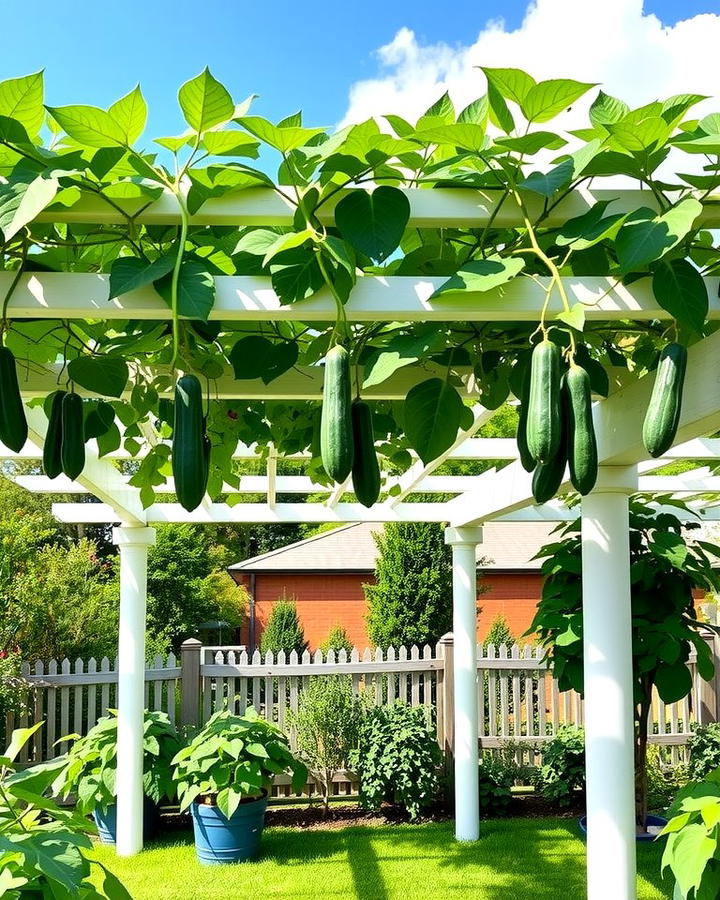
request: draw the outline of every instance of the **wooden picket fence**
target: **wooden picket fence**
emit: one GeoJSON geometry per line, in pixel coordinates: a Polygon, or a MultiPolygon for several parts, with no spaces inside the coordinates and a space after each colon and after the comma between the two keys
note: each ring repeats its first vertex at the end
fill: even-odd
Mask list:
{"type": "MultiPolygon", "coordinates": [[[[349,677],[353,691],[376,705],[400,700],[435,713],[438,743],[451,754],[453,743],[453,636],[447,635],[435,646],[330,653],[248,654],[242,647],[204,647],[196,640],[185,641],[179,662],[172,653],[167,659],[156,658],[146,670],[146,701],[148,708],[166,711],[174,724],[191,728],[201,725],[214,711],[228,706],[241,714],[250,705],[287,732],[293,749],[297,746],[289,715],[298,710],[301,694],[311,678],[341,675],[349,677]]],[[[538,764],[543,744],[564,724],[583,724],[583,700],[572,691],[561,693],[542,659],[542,651],[536,646],[478,646],[478,677],[479,745],[487,752],[511,751],[519,763],[538,764]]],[[[95,659],[22,665],[22,683],[26,694],[20,712],[7,715],[6,731],[43,720],[47,722],[23,752],[22,763],[51,759],[64,751],[65,745],[56,741],[70,733],[83,734],[116,703],[117,664],[105,658],[98,663],[95,659]]],[[[648,729],[651,741],[664,746],[668,761],[680,761],[694,722],[717,721],[718,681],[707,684],[698,678],[694,658],[690,662],[694,688],[688,699],[666,706],[656,696],[648,729]]],[[[352,773],[339,773],[334,789],[337,794],[354,793],[357,786],[352,773]]],[[[287,797],[291,791],[286,778],[278,778],[274,793],[287,797]]],[[[311,778],[305,791],[313,793],[316,785],[311,778]]],[[[712,649],[718,659],[717,641],[712,649]]]]}

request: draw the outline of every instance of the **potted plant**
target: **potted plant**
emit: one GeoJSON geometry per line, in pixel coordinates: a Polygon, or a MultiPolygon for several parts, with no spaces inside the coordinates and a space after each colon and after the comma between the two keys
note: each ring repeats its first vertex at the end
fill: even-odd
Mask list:
{"type": "Polygon", "coordinates": [[[181,811],[191,808],[197,855],[202,864],[217,864],[243,861],[254,857],[258,850],[270,788],[275,775],[291,773],[293,791],[301,790],[307,779],[307,768],[291,755],[287,738],[277,726],[260,717],[251,706],[242,717],[226,709],[216,712],[188,745],[175,755],[174,777],[181,811]]]}
{"type": "MultiPolygon", "coordinates": [[[[72,735],[61,740],[75,739],[65,758],[65,763],[52,785],[55,794],[65,798],[71,793],[76,795],[78,812],[93,815],[101,841],[105,843],[115,843],[116,830],[117,714],[116,710],[108,710],[108,715],[104,717],[83,737],[72,735]]],[[[146,711],[144,722],[144,822],[144,836],[148,838],[158,831],[159,821],[158,806],[161,799],[174,799],[175,787],[172,777],[172,760],[183,744],[165,712],[146,711]]]]}
{"type": "Polygon", "coordinates": [[[689,785],[681,790],[670,810],[671,818],[661,833],[668,836],[662,859],[662,871],[669,867],[675,879],[674,900],[715,900],[720,894],[720,831],[717,826],[720,821],[720,767],[707,775],[703,781],[689,785]]]}

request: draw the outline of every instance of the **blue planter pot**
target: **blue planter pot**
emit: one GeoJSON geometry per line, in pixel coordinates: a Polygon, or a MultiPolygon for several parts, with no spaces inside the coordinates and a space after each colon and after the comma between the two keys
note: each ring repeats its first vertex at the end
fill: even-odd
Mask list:
{"type": "MultiPolygon", "coordinates": [[[[656,826],[663,827],[667,824],[668,820],[662,817],[653,815],[647,815],[646,820],[646,826],[656,826]]],[[[647,842],[654,841],[657,835],[643,834],[636,834],[636,842],[647,842]]],[[[583,834],[587,835],[587,821],[584,815],[579,821],[580,828],[583,834]]]]}
{"type": "MultiPolygon", "coordinates": [[[[104,813],[100,808],[93,811],[92,815],[98,831],[100,841],[105,844],[116,844],[117,810],[116,804],[111,804],[104,813]]],[[[159,805],[145,796],[143,804],[143,834],[145,841],[157,835],[160,825],[159,805]]]]}
{"type": "Polygon", "coordinates": [[[231,818],[227,819],[216,806],[194,803],[191,808],[197,856],[201,864],[210,865],[241,862],[254,858],[257,854],[264,823],[265,812],[267,805],[267,795],[260,798],[242,802],[231,818]]]}

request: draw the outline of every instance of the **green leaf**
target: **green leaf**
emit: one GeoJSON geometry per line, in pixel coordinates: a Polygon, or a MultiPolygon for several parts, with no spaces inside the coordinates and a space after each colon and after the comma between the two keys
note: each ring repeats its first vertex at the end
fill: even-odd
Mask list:
{"type": "Polygon", "coordinates": [[[107,112],[97,107],[81,105],[71,105],[60,107],[46,107],[52,116],[71,138],[88,147],[98,147],[125,146],[126,142],[125,134],[120,124],[107,112]]]}
{"type": "Polygon", "coordinates": [[[199,75],[183,84],[179,91],[178,96],[179,103],[186,121],[197,132],[203,132],[217,125],[230,120],[234,116],[235,106],[229,93],[223,85],[212,76],[207,66],[199,75]]]}
{"type": "Polygon", "coordinates": [[[366,388],[382,383],[396,371],[401,368],[424,358],[437,349],[440,341],[440,335],[435,331],[418,336],[414,334],[398,336],[389,342],[386,348],[377,352],[365,366],[365,376],[362,387],[366,388]]]}
{"type": "Polygon", "coordinates": [[[279,237],[278,232],[267,229],[258,228],[247,232],[240,238],[233,250],[233,254],[244,252],[259,256],[263,256],[279,237]]]}
{"type": "Polygon", "coordinates": [[[283,153],[287,153],[304,145],[318,135],[324,133],[325,129],[321,128],[305,128],[296,126],[280,127],[261,117],[253,116],[244,116],[235,119],[235,121],[260,140],[283,153]]]}
{"type": "Polygon", "coordinates": [[[658,259],[680,242],[690,230],[695,220],[702,210],[702,204],[694,198],[686,198],[662,215],[658,215],[651,209],[641,208],[630,215],[620,229],[616,238],[615,245],[621,270],[627,272],[640,268],[658,259]]]}
{"type": "Polygon", "coordinates": [[[266,250],[263,260],[263,266],[267,265],[273,257],[286,250],[299,247],[307,241],[313,238],[314,232],[308,229],[297,232],[292,232],[281,235],[276,235],[276,239],[266,250]]]}
{"type": "Polygon", "coordinates": [[[606,126],[612,138],[607,145],[613,149],[621,149],[633,153],[641,153],[649,150],[653,150],[665,144],[671,133],[671,128],[661,116],[649,117],[638,123],[623,121],[606,126]]]}
{"type": "Polygon", "coordinates": [[[176,259],[175,254],[167,254],[149,264],[136,257],[120,257],[113,262],[110,272],[109,281],[109,300],[131,291],[136,290],[152,283],[166,275],[173,269],[176,259]]]}
{"type": "Polygon", "coordinates": [[[407,395],[404,406],[404,418],[406,435],[411,446],[425,464],[435,459],[451,446],[455,440],[462,418],[464,406],[458,392],[446,382],[438,378],[431,378],[413,387],[407,395]]]}
{"type": "Polygon", "coordinates": [[[16,120],[21,123],[30,134],[35,135],[39,133],[44,121],[45,115],[43,104],[43,71],[33,74],[0,82],[0,115],[16,120]]]}
{"type": "Polygon", "coordinates": [[[408,222],[410,214],[410,204],[404,193],[396,188],[388,186],[376,187],[372,193],[361,190],[352,191],[342,198],[335,209],[335,222],[343,237],[359,252],[379,261],[386,259],[398,246],[408,222]]]}
{"type": "Polygon", "coordinates": [[[122,437],[119,428],[114,422],[107,431],[97,437],[98,451],[98,455],[101,457],[116,450],[120,447],[122,437]]]}
{"type": "Polygon", "coordinates": [[[238,340],[230,351],[229,358],[234,370],[235,379],[242,380],[260,378],[266,370],[266,359],[271,354],[273,345],[271,341],[259,335],[249,335],[238,340]]]}
{"type": "Polygon", "coordinates": [[[20,751],[25,745],[32,735],[44,725],[44,720],[32,726],[23,728],[15,729],[12,733],[10,744],[5,752],[4,756],[13,762],[20,751]]]}
{"type": "Polygon", "coordinates": [[[315,255],[301,249],[286,251],[282,263],[278,262],[271,264],[271,280],[272,286],[283,303],[292,303],[304,299],[318,291],[325,283],[315,255]]]}
{"type": "Polygon", "coordinates": [[[127,383],[129,375],[127,363],[119,357],[101,356],[83,356],[72,359],[68,365],[68,377],[79,385],[92,392],[107,396],[121,397],[127,383]]]}
{"type": "Polygon", "coordinates": [[[690,262],[684,259],[676,259],[661,265],[654,273],[652,283],[654,295],[659,305],[668,312],[681,324],[686,325],[698,334],[702,334],[709,305],[706,284],[699,272],[690,262]]]}
{"type": "Polygon", "coordinates": [[[492,68],[480,67],[488,80],[488,84],[497,90],[503,98],[511,100],[519,105],[524,102],[526,97],[536,84],[535,80],[528,74],[521,70],[513,68],[492,68]]]}
{"type": "Polygon", "coordinates": [[[241,156],[252,158],[258,158],[259,142],[242,132],[233,130],[226,130],[222,131],[208,131],[203,138],[203,144],[210,155],[220,156],[224,155],[241,156]]]}
{"type": "Polygon", "coordinates": [[[714,855],[717,842],[709,837],[705,828],[698,823],[688,825],[668,839],[672,842],[671,869],[685,898],[690,891],[698,889],[708,862],[714,855]]]}
{"type": "MultiPolygon", "coordinates": [[[[215,299],[215,286],[214,279],[204,263],[196,259],[184,259],[181,265],[178,286],[178,312],[180,316],[203,321],[207,321],[215,299]]],[[[171,287],[172,273],[169,273],[155,283],[156,288],[167,304],[171,307],[171,287]]]]}
{"type": "Polygon", "coordinates": [[[592,124],[596,126],[602,126],[618,122],[629,112],[629,107],[623,101],[606,94],[601,90],[596,98],[590,106],[589,115],[592,124]]]}
{"type": "Polygon", "coordinates": [[[524,154],[534,154],[538,152],[542,149],[558,149],[564,146],[567,142],[565,139],[553,133],[545,131],[538,131],[517,137],[501,137],[496,139],[496,144],[524,154]]]}
{"type": "Polygon", "coordinates": [[[52,202],[58,191],[58,181],[53,178],[47,178],[40,176],[29,182],[25,181],[11,181],[5,184],[0,184],[0,229],[5,243],[13,237],[26,225],[33,221],[37,215],[52,202]]]}
{"type": "Polygon", "coordinates": [[[514,129],[514,119],[508,108],[507,104],[501,93],[490,81],[488,84],[488,97],[490,112],[490,119],[496,126],[509,135],[514,129]]]}
{"type": "Polygon", "coordinates": [[[119,126],[123,133],[125,143],[130,146],[137,141],[143,132],[147,118],[147,105],[138,84],[133,90],[109,107],[108,114],[119,126]]]}
{"type": "Polygon", "coordinates": [[[603,218],[605,211],[612,201],[596,202],[586,213],[568,220],[562,225],[555,239],[558,246],[573,245],[573,249],[581,250],[589,247],[609,236],[615,224],[619,228],[619,222],[625,218],[623,214],[618,214],[603,218]]]}
{"type": "Polygon", "coordinates": [[[666,703],[674,703],[686,697],[692,689],[692,676],[685,662],[680,661],[674,664],[660,663],[657,670],[655,683],[661,699],[666,703]]]}
{"type": "Polygon", "coordinates": [[[468,122],[464,123],[454,123],[425,128],[414,133],[416,137],[425,142],[454,146],[474,152],[481,150],[485,144],[485,129],[483,125],[468,122]]]}
{"type": "Polygon", "coordinates": [[[588,83],[583,83],[568,79],[551,79],[537,84],[530,88],[520,104],[523,113],[529,122],[543,122],[548,121],[564,110],[595,85],[588,83]]]}
{"type": "Polygon", "coordinates": [[[485,128],[489,113],[489,101],[487,95],[483,96],[473,101],[460,112],[457,119],[458,123],[473,123],[481,125],[485,128]]]}
{"type": "Polygon", "coordinates": [[[509,281],[518,275],[525,265],[524,260],[519,257],[504,258],[497,256],[491,256],[485,259],[472,261],[464,264],[462,268],[445,282],[432,294],[431,299],[442,296],[443,294],[467,291],[482,292],[490,290],[509,281]]]}
{"type": "Polygon", "coordinates": [[[570,309],[557,314],[556,319],[560,320],[574,329],[580,332],[584,331],[585,319],[585,308],[583,304],[579,302],[572,305],[570,309]]]}
{"type": "Polygon", "coordinates": [[[573,153],[565,157],[555,166],[546,173],[536,172],[532,173],[518,185],[527,190],[531,190],[546,197],[550,197],[560,188],[569,184],[580,176],[602,148],[602,140],[596,139],[591,141],[573,153]]]}

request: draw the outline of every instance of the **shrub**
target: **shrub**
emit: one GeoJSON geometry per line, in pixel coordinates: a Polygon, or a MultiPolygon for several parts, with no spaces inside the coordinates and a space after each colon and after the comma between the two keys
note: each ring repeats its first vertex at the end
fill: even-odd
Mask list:
{"type": "MultiPolygon", "coordinates": [[[[118,787],[116,782],[117,768],[117,713],[113,709],[108,716],[102,717],[86,735],[75,740],[67,754],[64,765],[52,784],[54,794],[66,798],[72,793],[77,795],[77,808],[83,815],[98,809],[103,811],[116,802],[118,787]]],[[[175,793],[171,765],[174,756],[183,745],[166,713],[158,711],[145,711],[144,727],[143,787],[145,796],[157,803],[166,797],[172,801],[175,793]]]]}
{"type": "Polygon", "coordinates": [[[720,723],[712,723],[698,726],[695,732],[689,739],[687,745],[689,753],[688,771],[689,777],[693,780],[700,780],[704,778],[712,771],[720,767],[720,723]]]}
{"type": "Polygon", "coordinates": [[[56,760],[22,771],[15,771],[14,760],[30,737],[42,726],[42,722],[32,727],[14,731],[10,744],[0,762],[0,893],[6,898],[81,898],[85,900],[130,900],[130,895],[114,875],[95,859],[92,841],[87,833],[94,827],[77,812],[59,807],[47,797],[47,790],[60,764],[56,760]]]}
{"type": "Polygon", "coordinates": [[[400,700],[393,704],[372,709],[360,727],[358,747],[351,756],[351,765],[358,774],[360,785],[360,802],[366,808],[378,810],[383,802],[389,802],[403,809],[411,819],[417,818],[422,810],[434,802],[439,790],[438,767],[441,761],[441,752],[436,740],[435,731],[424,707],[409,707],[400,700]]]}
{"type": "Polygon", "coordinates": [[[249,707],[243,716],[238,716],[225,709],[216,712],[188,745],[178,752],[173,761],[175,768],[173,773],[182,812],[198,799],[214,803],[226,818],[230,818],[244,798],[258,798],[270,791],[275,774],[291,773],[292,787],[296,793],[304,786],[307,775],[306,767],[292,756],[286,737],[277,726],[260,717],[253,707],[249,707]]]}
{"type": "Polygon", "coordinates": [[[543,763],[539,775],[541,792],[548,799],[563,805],[571,804],[577,790],[585,790],[585,767],[584,730],[578,726],[563,725],[558,728],[556,736],[546,743],[543,749],[543,763]]]}
{"type": "Polygon", "coordinates": [[[294,600],[289,600],[284,593],[274,605],[261,637],[260,649],[263,654],[270,652],[276,654],[283,650],[287,656],[294,650],[300,655],[307,647],[302,626],[299,621],[297,610],[294,600]]]}
{"type": "Polygon", "coordinates": [[[500,757],[490,754],[485,754],[481,759],[479,766],[479,793],[480,809],[485,812],[500,813],[507,811],[512,799],[511,789],[514,779],[513,772],[508,768],[500,757]]]}
{"type": "Polygon", "coordinates": [[[354,648],[350,640],[344,627],[339,624],[337,624],[331,628],[327,638],[318,647],[326,656],[330,650],[334,651],[336,655],[343,648],[349,655],[354,648]]]}
{"type": "Polygon", "coordinates": [[[308,685],[300,694],[298,712],[290,715],[289,722],[296,730],[299,755],[306,761],[313,775],[322,787],[325,807],[327,811],[333,778],[338,771],[347,766],[351,751],[357,747],[359,730],[363,713],[363,706],[360,699],[353,695],[351,677],[339,675],[311,678],[308,685]]]}
{"type": "Polygon", "coordinates": [[[515,640],[509,627],[507,620],[502,614],[498,614],[491,623],[488,631],[483,642],[483,646],[486,647],[490,644],[497,648],[502,645],[510,647],[514,644],[515,640]]]}
{"type": "Polygon", "coordinates": [[[652,811],[663,812],[671,805],[679,790],[686,780],[683,776],[683,767],[663,765],[660,748],[651,744],[648,748],[646,773],[648,802],[648,809],[652,811]]]}

